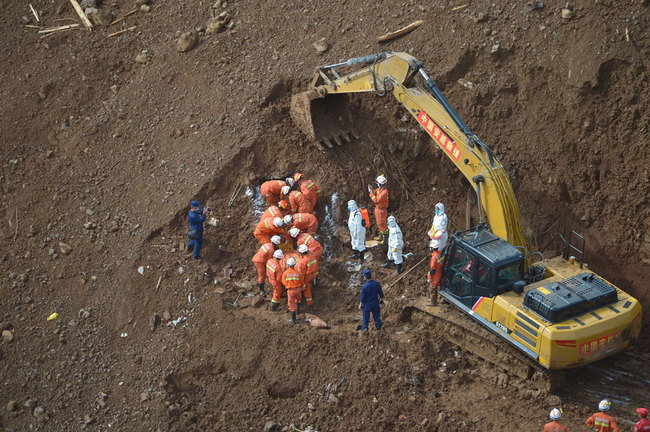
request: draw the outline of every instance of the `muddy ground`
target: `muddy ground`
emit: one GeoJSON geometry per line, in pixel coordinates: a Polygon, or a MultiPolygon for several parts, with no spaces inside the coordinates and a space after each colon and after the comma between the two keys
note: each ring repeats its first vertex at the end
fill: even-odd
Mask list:
{"type": "MultiPolygon", "coordinates": [[[[646,1],[569,2],[522,2],[404,2],[345,0],[329,2],[153,2],[141,10],[142,1],[104,0],[98,9],[124,19],[112,25],[42,34],[39,29],[80,22],[68,0],[33,0],[40,24],[23,2],[2,1],[1,95],[0,320],[14,340],[1,342],[0,423],[5,430],[262,430],[268,421],[303,430],[541,430],[552,407],[562,406],[568,428],[578,430],[603,396],[614,399],[613,414],[629,430],[636,406],[647,404],[649,351],[643,338],[623,355],[570,373],[566,390],[553,394],[533,387],[450,345],[427,322],[401,319],[405,305],[425,292],[424,268],[415,270],[386,291],[385,332],[357,337],[359,272],[349,261],[344,226],[348,198],[368,205],[364,186],[381,172],[390,179],[391,207],[405,233],[408,270],[427,255],[426,234],[435,202],[445,202],[453,229],[465,229],[469,184],[395,100],[365,93],[350,100],[361,138],[328,153],[319,152],[290,121],[290,95],[306,88],[314,67],[384,50],[403,51],[418,57],[470,128],[494,150],[512,177],[530,249],[541,249],[557,234],[575,229],[586,237],[586,260],[593,270],[649,305],[650,249],[648,201],[648,101],[649,8],[646,1]],[[257,248],[252,232],[260,208],[255,189],[264,180],[300,170],[324,189],[316,211],[322,226],[318,236],[326,247],[318,289],[314,291],[315,312],[333,326],[318,332],[306,324],[288,325],[286,312],[270,313],[267,299],[256,296],[255,271],[249,260],[257,248]],[[207,229],[202,263],[183,252],[189,200],[207,201],[219,223],[207,229]],[[376,37],[419,19],[425,23],[414,32],[384,45],[376,37]],[[198,35],[198,46],[181,54],[175,46],[180,33],[192,30],[198,35]],[[209,19],[224,12],[229,27],[210,34],[209,19]],[[324,37],[328,49],[322,54],[313,45],[324,37]],[[238,184],[242,191],[229,203],[238,184]]],[[[386,288],[396,278],[380,266],[385,252],[374,248],[369,265],[386,288]]]]}

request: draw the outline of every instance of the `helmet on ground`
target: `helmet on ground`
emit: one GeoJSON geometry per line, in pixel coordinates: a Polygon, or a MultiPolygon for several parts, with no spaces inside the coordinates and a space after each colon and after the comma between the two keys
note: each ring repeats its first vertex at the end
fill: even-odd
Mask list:
{"type": "Polygon", "coordinates": [[[281,237],[279,235],[275,235],[271,237],[271,243],[275,245],[279,245],[281,242],[281,237]]]}
{"type": "Polygon", "coordinates": [[[275,217],[273,220],[273,225],[278,228],[280,228],[283,226],[283,222],[282,218],[278,217],[275,217]]]}
{"type": "Polygon", "coordinates": [[[285,215],[283,219],[284,223],[284,224],[289,225],[291,224],[293,219],[291,215],[285,215]]]}
{"type": "Polygon", "coordinates": [[[293,178],[296,182],[303,178],[303,174],[301,173],[295,173],[293,178]]]}
{"type": "Polygon", "coordinates": [[[445,213],[444,204],[439,202],[435,206],[435,214],[437,215],[441,215],[445,213]]]}
{"type": "Polygon", "coordinates": [[[381,186],[385,185],[387,182],[387,180],[385,176],[383,175],[379,175],[376,179],[377,184],[381,186]]]}
{"type": "Polygon", "coordinates": [[[646,417],[648,416],[648,411],[646,408],[640,407],[642,408],[637,408],[636,411],[640,416],[645,418],[646,417]]]}
{"type": "Polygon", "coordinates": [[[560,420],[561,418],[561,412],[559,409],[555,408],[551,410],[550,414],[550,418],[553,420],[560,420]]]}
{"type": "Polygon", "coordinates": [[[300,233],[300,231],[298,228],[294,227],[289,230],[289,234],[292,238],[296,238],[300,233]]]}
{"type": "Polygon", "coordinates": [[[605,399],[601,401],[600,402],[598,406],[598,407],[600,411],[607,411],[609,410],[611,406],[611,402],[607,399],[605,399]]]}
{"type": "Polygon", "coordinates": [[[440,243],[438,239],[432,239],[429,244],[429,247],[436,250],[439,249],[440,245],[440,243]]]}
{"type": "Polygon", "coordinates": [[[287,260],[287,266],[292,267],[294,267],[296,264],[296,259],[293,257],[289,257],[287,260]]]}
{"type": "Polygon", "coordinates": [[[302,254],[307,254],[305,253],[309,252],[309,249],[305,244],[301,244],[298,248],[298,252],[302,254]]]}
{"type": "Polygon", "coordinates": [[[349,211],[354,211],[358,209],[359,208],[355,200],[349,200],[347,204],[347,207],[349,211]]]}
{"type": "Polygon", "coordinates": [[[279,260],[283,258],[284,256],[284,254],[282,250],[279,249],[274,252],[273,257],[279,260]]]}
{"type": "Polygon", "coordinates": [[[290,192],[290,187],[288,186],[283,186],[281,190],[282,195],[288,195],[290,192]]]}
{"type": "Polygon", "coordinates": [[[284,211],[289,210],[289,203],[285,200],[280,200],[277,205],[279,209],[284,211]]]}
{"type": "Polygon", "coordinates": [[[387,218],[387,225],[391,227],[394,227],[396,224],[396,218],[392,215],[387,218]]]}
{"type": "Polygon", "coordinates": [[[285,181],[286,182],[288,186],[293,187],[295,183],[295,182],[293,178],[289,177],[290,178],[286,178],[285,181]]]}

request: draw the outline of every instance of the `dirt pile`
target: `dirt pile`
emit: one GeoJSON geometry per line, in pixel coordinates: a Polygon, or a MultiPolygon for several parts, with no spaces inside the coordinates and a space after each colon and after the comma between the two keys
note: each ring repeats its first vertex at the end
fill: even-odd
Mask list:
{"type": "MultiPolygon", "coordinates": [[[[587,260],[595,271],[640,299],[647,309],[650,250],[648,202],[648,17],[646,1],[568,4],[556,2],[414,3],[345,1],[332,3],[154,2],[106,0],[96,6],[121,21],[111,25],[41,34],[25,3],[5,2],[0,20],[4,26],[1,147],[0,304],[2,376],[0,424],[8,430],[109,430],[262,430],[267,422],[321,430],[508,430],[541,428],[551,407],[562,405],[569,428],[578,428],[604,393],[614,399],[614,416],[633,420],[635,404],[647,402],[635,376],[647,381],[648,350],[642,342],[624,355],[572,374],[569,389],[557,396],[538,391],[447,345],[433,328],[400,319],[408,300],[425,293],[424,271],[415,271],[386,291],[385,333],[357,338],[359,273],[346,259],[345,204],[352,197],[364,205],[365,187],[379,172],[391,178],[391,207],[405,235],[406,270],[426,255],[426,233],[436,201],[444,201],[452,229],[463,229],[469,185],[396,101],[367,94],[351,98],[360,139],[325,154],[307,142],[289,119],[289,97],[305,88],[315,66],[388,49],[416,55],[474,133],[493,148],[512,177],[531,249],[544,247],[556,233],[575,229],[587,236],[587,260]],[[333,326],[329,331],[285,324],[285,313],[274,314],[256,297],[253,230],[260,204],[255,189],[263,180],[299,170],[317,181],[325,193],[316,211],[325,248],[315,312],[333,326]],[[203,262],[195,262],[184,251],[188,200],[198,199],[214,208],[218,226],[206,232],[203,262]],[[381,46],[375,38],[421,18],[426,22],[411,34],[381,46]],[[198,45],[186,52],[177,51],[178,37],[189,30],[198,35],[198,45]],[[485,411],[506,413],[498,418],[485,417],[485,411]],[[242,191],[229,203],[238,182],[242,191]]],[[[76,22],[78,17],[67,0],[32,2],[44,28],[76,22]]],[[[383,252],[374,249],[369,263],[387,287],[395,276],[378,268],[383,252]]]]}

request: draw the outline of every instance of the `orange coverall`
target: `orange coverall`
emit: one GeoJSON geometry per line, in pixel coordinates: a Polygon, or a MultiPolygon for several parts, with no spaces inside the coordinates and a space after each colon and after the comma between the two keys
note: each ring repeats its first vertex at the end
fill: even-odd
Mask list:
{"type": "Polygon", "coordinates": [[[282,272],[279,261],[276,259],[269,259],[266,264],[266,273],[267,277],[273,288],[272,303],[278,303],[281,298],[282,294],[283,285],[282,284],[282,272]]]}
{"type": "Polygon", "coordinates": [[[567,432],[567,429],[565,425],[556,420],[553,421],[549,423],[547,423],[544,427],[544,428],[543,432],[567,432]]]}
{"type": "Polygon", "coordinates": [[[619,429],[613,417],[602,411],[594,414],[586,420],[586,426],[592,428],[590,427],[595,427],[598,432],[619,432],[619,429]]]}
{"type": "Polygon", "coordinates": [[[300,189],[303,194],[309,199],[315,207],[317,200],[321,193],[321,189],[317,186],[313,180],[308,179],[302,181],[300,185],[300,189]]]}
{"type": "Polygon", "coordinates": [[[252,259],[252,261],[257,269],[258,273],[258,283],[264,283],[266,274],[266,265],[267,261],[273,258],[274,249],[273,244],[269,243],[264,243],[259,249],[252,259]]]}
{"type": "Polygon", "coordinates": [[[305,232],[311,234],[315,234],[318,228],[318,220],[313,214],[309,213],[297,213],[293,215],[293,227],[298,228],[301,232],[305,232]]]}
{"type": "Polygon", "coordinates": [[[311,295],[312,284],[313,280],[318,276],[318,258],[311,252],[307,252],[298,263],[297,266],[299,272],[304,278],[305,287],[303,292],[308,306],[313,306],[312,293],[311,295]]]}
{"type": "Polygon", "coordinates": [[[444,256],[443,256],[440,250],[434,250],[432,253],[430,265],[430,270],[435,270],[434,274],[428,273],[428,279],[432,288],[437,288],[440,282],[442,276],[442,272],[444,260],[444,256]]]}
{"type": "Polygon", "coordinates": [[[297,244],[298,248],[301,244],[305,244],[309,249],[317,258],[319,261],[324,251],[322,245],[311,235],[307,233],[301,233],[297,238],[297,244]]]}
{"type": "Polygon", "coordinates": [[[254,235],[257,240],[262,244],[271,243],[271,237],[275,235],[284,235],[284,228],[278,228],[273,225],[273,218],[265,218],[260,221],[256,227],[254,231],[254,235]]]}
{"type": "Polygon", "coordinates": [[[290,204],[292,213],[313,213],[313,204],[305,195],[298,191],[291,191],[289,195],[288,200],[290,204]]]}
{"type": "Polygon", "coordinates": [[[280,199],[282,187],[287,186],[286,182],[282,180],[270,180],[262,184],[260,188],[261,193],[268,203],[272,206],[277,204],[280,199]]]}
{"type": "Polygon", "coordinates": [[[304,285],[304,281],[302,276],[299,271],[295,268],[289,268],[283,272],[282,282],[287,291],[288,303],[289,312],[296,312],[297,308],[297,304],[301,301],[301,291],[304,285]]]}
{"type": "Polygon", "coordinates": [[[267,218],[282,217],[286,214],[281,211],[277,205],[272,205],[264,212],[261,218],[261,220],[263,220],[267,218]]]}
{"type": "Polygon", "coordinates": [[[384,233],[388,231],[387,220],[387,209],[389,205],[389,200],[388,191],[386,187],[380,187],[375,189],[374,189],[370,196],[375,205],[374,213],[378,227],[380,232],[384,233]]]}

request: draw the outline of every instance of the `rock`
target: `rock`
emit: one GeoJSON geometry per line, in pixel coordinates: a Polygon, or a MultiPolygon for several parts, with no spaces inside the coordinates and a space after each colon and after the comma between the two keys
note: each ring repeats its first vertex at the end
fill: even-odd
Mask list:
{"type": "Polygon", "coordinates": [[[115,232],[119,230],[119,225],[116,221],[112,221],[108,228],[108,231],[111,233],[115,232]]]}
{"type": "Polygon", "coordinates": [[[109,26],[113,21],[114,17],[111,11],[104,9],[89,16],[94,23],[99,26],[109,26]]]}
{"type": "Polygon", "coordinates": [[[142,64],[146,64],[151,60],[151,56],[148,49],[144,49],[142,52],[137,55],[135,61],[142,64]]]}
{"type": "Polygon", "coordinates": [[[317,52],[322,54],[323,53],[324,53],[329,49],[329,45],[325,38],[321,38],[321,39],[314,43],[313,45],[317,52]]]}
{"type": "Polygon", "coordinates": [[[160,321],[160,318],[155,312],[151,317],[149,321],[149,325],[150,329],[152,332],[155,331],[155,330],[157,326],[160,321]]]}
{"type": "Polygon", "coordinates": [[[96,0],[82,0],[80,1],[80,5],[83,9],[90,8],[97,8],[96,0]]]}
{"type": "Polygon", "coordinates": [[[316,410],[315,409],[314,405],[310,402],[308,404],[308,409],[314,411],[312,410],[316,410]]]}
{"type": "Polygon", "coordinates": [[[217,18],[211,18],[206,24],[206,32],[207,34],[211,34],[220,32],[224,31],[226,26],[226,22],[217,18]]]}
{"type": "Polygon", "coordinates": [[[28,16],[24,16],[26,15],[22,16],[20,20],[21,24],[26,25],[30,24],[31,22],[31,18],[28,16]]]}
{"type": "Polygon", "coordinates": [[[197,33],[191,31],[181,34],[177,42],[176,47],[179,52],[186,52],[191,50],[197,45],[198,41],[198,37],[197,33]]]}
{"type": "Polygon", "coordinates": [[[3,330],[2,333],[2,337],[3,341],[7,343],[11,343],[14,339],[14,337],[13,333],[9,330],[3,330]]]}
{"type": "Polygon", "coordinates": [[[94,7],[89,7],[84,9],[84,12],[87,16],[91,16],[99,12],[99,9],[98,9],[94,7]]]}
{"type": "Polygon", "coordinates": [[[329,403],[339,404],[338,403],[340,402],[338,397],[332,394],[330,394],[329,399],[329,403]]]}
{"type": "Polygon", "coordinates": [[[33,416],[35,417],[38,422],[43,423],[47,422],[49,419],[48,415],[46,414],[44,408],[41,406],[39,406],[35,408],[33,412],[33,416]]]}
{"type": "Polygon", "coordinates": [[[273,421],[268,421],[265,425],[263,430],[265,431],[263,432],[272,432],[277,431],[280,429],[278,424],[273,421]]]}
{"type": "Polygon", "coordinates": [[[87,319],[91,316],[90,312],[84,309],[80,309],[78,313],[78,317],[81,319],[87,319]]]}
{"type": "Polygon", "coordinates": [[[135,4],[139,7],[143,5],[148,5],[150,4],[150,0],[136,0],[135,4]]]}
{"type": "Polygon", "coordinates": [[[474,20],[478,23],[486,21],[488,17],[486,13],[482,12],[479,12],[474,20]]]}
{"type": "Polygon", "coordinates": [[[13,412],[16,408],[16,402],[15,400],[11,400],[7,403],[6,410],[9,412],[13,412]]]}
{"type": "Polygon", "coordinates": [[[571,9],[565,8],[563,8],[561,12],[561,15],[562,19],[566,20],[570,20],[574,17],[574,13],[571,9]]]}
{"type": "Polygon", "coordinates": [[[164,311],[162,315],[162,318],[166,321],[172,320],[171,319],[171,315],[169,311],[164,311]]]}
{"type": "Polygon", "coordinates": [[[140,10],[143,12],[150,12],[150,8],[151,9],[149,5],[145,4],[144,4],[140,6],[140,10]]]}
{"type": "Polygon", "coordinates": [[[217,0],[213,5],[212,7],[213,9],[217,9],[221,7],[221,2],[222,4],[221,0],[217,0]]]}
{"type": "Polygon", "coordinates": [[[496,45],[493,45],[491,49],[491,53],[493,53],[493,54],[498,52],[500,47],[500,45],[498,44],[494,44],[496,45]]]}
{"type": "Polygon", "coordinates": [[[59,248],[60,252],[64,255],[67,255],[71,253],[72,251],[72,247],[69,245],[63,242],[59,242],[59,248]]]}

